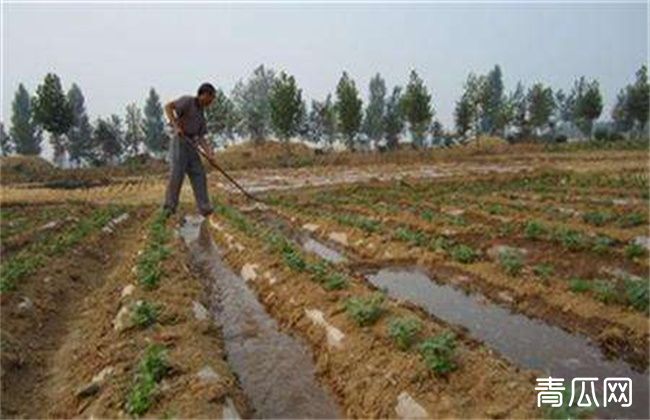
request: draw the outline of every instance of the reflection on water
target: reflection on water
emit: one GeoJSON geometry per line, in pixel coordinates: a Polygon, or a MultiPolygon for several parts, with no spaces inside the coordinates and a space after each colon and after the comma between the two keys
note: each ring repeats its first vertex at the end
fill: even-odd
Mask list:
{"type": "MultiPolygon", "coordinates": [[[[648,373],[640,374],[633,370],[623,361],[606,359],[598,347],[582,336],[571,334],[561,329],[510,311],[481,299],[476,295],[469,295],[452,287],[434,282],[422,271],[412,268],[386,268],[366,277],[372,284],[387,291],[390,296],[415,303],[433,315],[447,322],[465,327],[470,335],[496,350],[514,363],[524,367],[540,370],[555,377],[565,378],[565,384],[570,389],[572,377],[597,377],[602,380],[608,377],[627,377],[632,379],[633,387],[632,407],[627,408],[612,406],[596,410],[598,415],[605,416],[635,418],[649,418],[648,373]]],[[[603,395],[597,395],[600,401],[603,395]]]]}
{"type": "Polygon", "coordinates": [[[260,418],[339,418],[340,414],[334,399],[315,381],[315,370],[310,353],[299,341],[279,331],[276,322],[269,316],[242,279],[231,271],[222,260],[201,218],[187,217],[180,231],[191,252],[193,263],[214,286],[214,318],[221,325],[229,364],[237,375],[244,390],[255,411],[254,416],[260,418]]]}

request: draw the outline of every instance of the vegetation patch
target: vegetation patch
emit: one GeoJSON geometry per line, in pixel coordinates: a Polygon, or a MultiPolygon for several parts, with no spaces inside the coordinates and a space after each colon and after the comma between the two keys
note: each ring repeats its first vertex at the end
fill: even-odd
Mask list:
{"type": "Polygon", "coordinates": [[[419,350],[420,354],[428,368],[437,374],[441,375],[445,375],[455,370],[457,367],[454,357],[456,346],[455,337],[453,333],[447,331],[436,336],[425,340],[419,345],[419,350]]]}
{"type": "Polygon", "coordinates": [[[383,303],[385,299],[384,295],[380,293],[376,293],[368,297],[352,297],[347,300],[345,306],[346,311],[349,317],[353,320],[360,326],[368,326],[374,324],[384,312],[383,303]]]}
{"type": "Polygon", "coordinates": [[[391,337],[399,349],[404,350],[408,350],[415,341],[422,328],[422,323],[417,318],[411,317],[403,317],[399,318],[394,318],[389,322],[388,329],[389,336],[391,337]]]}
{"type": "Polygon", "coordinates": [[[170,251],[167,247],[166,244],[170,237],[170,233],[166,225],[166,221],[163,211],[158,213],[150,227],[146,246],[142,254],[138,257],[136,265],[136,273],[139,283],[147,288],[152,289],[157,287],[159,281],[163,274],[161,262],[169,255],[170,251]]]}
{"type": "Polygon", "coordinates": [[[138,365],[133,384],[128,394],[126,404],[126,409],[128,413],[134,416],[140,416],[146,413],[153,404],[157,385],[168,372],[170,369],[166,355],[166,350],[163,346],[154,344],[148,347],[138,365]]]}

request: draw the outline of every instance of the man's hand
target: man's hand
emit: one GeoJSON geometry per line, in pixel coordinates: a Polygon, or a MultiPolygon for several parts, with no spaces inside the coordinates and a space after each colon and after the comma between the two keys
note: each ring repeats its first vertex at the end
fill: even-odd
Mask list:
{"type": "Polygon", "coordinates": [[[204,137],[203,137],[199,139],[199,146],[205,153],[209,159],[214,159],[214,152],[210,144],[206,141],[204,137]]]}

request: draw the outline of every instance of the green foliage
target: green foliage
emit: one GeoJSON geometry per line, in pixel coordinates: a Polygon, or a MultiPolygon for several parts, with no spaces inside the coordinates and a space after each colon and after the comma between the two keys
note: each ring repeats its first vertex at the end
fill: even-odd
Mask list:
{"type": "Polygon", "coordinates": [[[379,221],[371,219],[361,216],[353,214],[342,214],[336,216],[336,220],[340,223],[350,226],[358,228],[370,233],[379,232],[381,225],[379,221]]]}
{"type": "Polygon", "coordinates": [[[239,118],[233,102],[220,88],[217,88],[214,101],[206,108],[205,113],[208,132],[213,133],[223,139],[233,139],[235,136],[235,131],[239,118]]]}
{"type": "Polygon", "coordinates": [[[499,262],[501,266],[507,274],[514,276],[518,275],[523,267],[523,258],[522,254],[518,251],[513,249],[503,249],[499,254],[499,262]]]}
{"type": "Polygon", "coordinates": [[[348,316],[356,322],[360,326],[366,326],[374,324],[377,321],[384,311],[382,304],[383,304],[385,298],[383,294],[379,293],[376,293],[368,297],[354,297],[350,298],[346,301],[345,308],[348,316]]]}
{"type": "Polygon", "coordinates": [[[574,251],[584,249],[586,242],[586,238],[579,232],[569,229],[565,227],[561,227],[556,230],[553,235],[553,239],[557,242],[561,244],[568,249],[574,251]]]}
{"type": "Polygon", "coordinates": [[[307,263],[297,250],[289,243],[286,241],[282,249],[282,253],[283,259],[286,265],[293,270],[299,272],[305,271],[307,268],[307,263]]]}
{"type": "Polygon", "coordinates": [[[573,88],[572,95],[575,100],[573,110],[573,117],[578,126],[586,136],[591,137],[592,132],[593,120],[597,119],[600,115],[603,107],[602,98],[599,87],[599,83],[595,80],[587,83],[586,78],[582,77],[576,81],[573,88]]]}
{"type": "Polygon", "coordinates": [[[499,215],[504,213],[504,209],[503,208],[500,204],[494,203],[487,206],[487,212],[492,215],[499,215]]]}
{"type": "Polygon", "coordinates": [[[34,118],[46,130],[55,135],[59,136],[65,134],[71,126],[73,122],[73,115],[71,107],[62,89],[61,83],[59,78],[56,74],[48,73],[45,77],[43,83],[37,87],[36,95],[34,99],[34,118]]]}
{"type": "Polygon", "coordinates": [[[359,94],[354,82],[345,71],[338,83],[336,91],[337,99],[335,107],[340,131],[345,137],[348,148],[352,150],[354,147],[354,140],[360,128],[362,117],[362,101],[359,96],[359,94]]]}
{"type": "Polygon", "coordinates": [[[640,311],[647,313],[648,311],[650,300],[650,284],[647,280],[626,278],[624,283],[626,298],[630,305],[640,311]]]}
{"type": "Polygon", "coordinates": [[[587,212],[583,214],[583,221],[592,225],[597,226],[602,226],[613,219],[613,215],[609,213],[605,212],[591,211],[593,212],[587,212]]]}
{"type": "Polygon", "coordinates": [[[251,137],[255,143],[260,143],[264,141],[269,132],[271,116],[270,103],[270,93],[275,81],[275,72],[271,69],[267,68],[263,65],[259,65],[248,80],[238,82],[232,92],[232,97],[236,111],[240,119],[237,130],[240,134],[251,137]]]}
{"type": "Polygon", "coordinates": [[[643,225],[646,221],[646,217],[640,213],[634,212],[622,216],[618,219],[617,223],[619,227],[625,228],[629,228],[638,226],[643,225]]]}
{"type": "Polygon", "coordinates": [[[145,414],[149,409],[153,403],[155,390],[158,382],[166,375],[170,368],[166,358],[166,352],[165,348],[159,345],[151,345],[147,349],[143,357],[140,361],[136,372],[135,379],[127,398],[126,408],[130,415],[139,416],[145,414]]]}
{"type": "Polygon", "coordinates": [[[555,108],[554,96],[551,88],[545,86],[541,83],[536,83],[529,89],[527,98],[528,106],[528,122],[532,128],[541,129],[545,127],[549,124],[549,120],[555,108]]]}
{"type": "Polygon", "coordinates": [[[363,122],[363,131],[371,140],[376,141],[383,139],[384,135],[384,120],[386,88],[385,81],[378,72],[370,81],[369,90],[369,101],[363,122]]]}
{"type": "Polygon", "coordinates": [[[597,299],[605,303],[611,303],[619,301],[614,284],[608,281],[604,280],[594,280],[592,282],[591,289],[594,293],[597,299]]]}
{"type": "Polygon", "coordinates": [[[150,227],[146,248],[138,258],[136,264],[136,273],[139,283],[150,289],[156,287],[163,273],[161,263],[170,253],[169,249],[165,245],[169,238],[170,234],[166,226],[164,214],[160,211],[150,227]]]}
{"type": "Polygon", "coordinates": [[[529,239],[535,240],[540,238],[548,232],[547,227],[542,223],[538,221],[527,221],[524,231],[524,236],[529,239]]]}
{"type": "Polygon", "coordinates": [[[463,244],[459,244],[451,248],[451,255],[454,260],[464,264],[470,263],[474,261],[478,258],[478,254],[475,250],[468,246],[463,244]]]}
{"type": "Polygon", "coordinates": [[[533,269],[534,274],[545,279],[549,278],[554,273],[554,269],[552,265],[548,263],[542,263],[544,264],[539,264],[534,266],[533,269]]]}
{"type": "Polygon", "coordinates": [[[384,118],[384,123],[387,146],[390,150],[395,150],[398,145],[398,139],[404,128],[404,116],[401,107],[402,96],[401,87],[395,86],[386,104],[386,110],[384,118]]]}
{"type": "Polygon", "coordinates": [[[40,145],[42,141],[41,132],[35,119],[33,109],[33,105],[28,92],[22,83],[19,86],[12,103],[12,107],[11,126],[9,134],[16,153],[26,155],[39,155],[41,151],[40,145]]]}
{"type": "Polygon", "coordinates": [[[431,97],[421,78],[418,75],[414,69],[410,75],[408,84],[401,102],[402,110],[406,120],[408,121],[414,145],[421,148],[432,118],[434,113],[431,104],[431,97]]]}
{"type": "Polygon", "coordinates": [[[600,254],[606,253],[614,243],[614,240],[606,236],[602,235],[598,235],[594,240],[592,248],[593,251],[600,254]]]}
{"type": "Polygon", "coordinates": [[[144,109],[144,142],[148,150],[156,155],[160,155],[164,150],[165,146],[169,140],[167,135],[164,130],[165,126],[163,118],[163,112],[159,96],[153,87],[151,88],[148,95],[144,109]]]}
{"type": "Polygon", "coordinates": [[[645,248],[641,245],[638,244],[634,242],[631,242],[625,247],[624,252],[627,258],[632,259],[642,256],[645,254],[645,248]]]}
{"type": "Polygon", "coordinates": [[[429,209],[426,209],[421,212],[421,217],[428,222],[432,222],[434,218],[434,213],[433,211],[429,209]]]}
{"type": "Polygon", "coordinates": [[[426,234],[420,231],[414,231],[406,227],[399,227],[395,232],[394,237],[398,240],[417,246],[424,246],[427,242],[427,238],[426,234]]]}
{"type": "Polygon", "coordinates": [[[388,328],[389,335],[401,350],[408,350],[415,341],[422,328],[422,324],[417,318],[409,317],[404,317],[400,318],[391,319],[388,328]]]}
{"type": "Polygon", "coordinates": [[[38,255],[21,254],[4,262],[0,269],[0,292],[4,292],[16,289],[16,281],[36,271],[36,269],[42,264],[42,257],[38,255]]]}
{"type": "Polygon", "coordinates": [[[448,331],[436,336],[425,340],[419,345],[419,351],[427,367],[437,374],[444,375],[455,370],[457,366],[454,360],[454,354],[456,346],[454,334],[448,331]]]}
{"type": "Polygon", "coordinates": [[[569,288],[572,292],[579,293],[584,293],[590,290],[591,288],[591,283],[586,280],[579,278],[572,278],[569,283],[569,288]]]}
{"type": "Polygon", "coordinates": [[[16,287],[16,281],[33,273],[45,263],[45,257],[61,254],[71,247],[76,245],[87,236],[106,224],[109,220],[121,211],[119,207],[109,206],[96,209],[88,216],[62,233],[51,237],[46,237],[45,241],[32,243],[25,248],[17,255],[5,260],[0,267],[0,292],[12,290],[16,287]]]}
{"type": "Polygon", "coordinates": [[[304,105],[302,98],[302,92],[297,86],[294,77],[281,72],[279,76],[275,81],[271,89],[269,98],[271,122],[273,129],[280,139],[286,142],[291,137],[297,133],[305,112],[304,105]]]}
{"type": "Polygon", "coordinates": [[[323,287],[327,290],[339,290],[347,287],[347,280],[346,276],[340,273],[334,272],[325,276],[323,287]]]}
{"type": "Polygon", "coordinates": [[[154,324],[157,320],[160,310],[159,306],[150,303],[146,301],[139,301],[134,305],[134,309],[132,313],[132,320],[135,325],[140,328],[145,328],[150,326],[154,324]]]}

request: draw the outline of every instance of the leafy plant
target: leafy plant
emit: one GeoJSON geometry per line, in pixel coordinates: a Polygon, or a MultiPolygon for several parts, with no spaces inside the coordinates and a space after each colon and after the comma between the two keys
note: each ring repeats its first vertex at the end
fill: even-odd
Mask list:
{"type": "Polygon", "coordinates": [[[533,267],[533,270],[534,274],[545,279],[549,278],[554,273],[554,269],[552,265],[549,263],[541,263],[543,264],[538,264],[533,267]]]}
{"type": "Polygon", "coordinates": [[[492,215],[498,215],[503,214],[503,207],[499,204],[494,203],[487,206],[487,212],[492,215]]]}
{"type": "Polygon", "coordinates": [[[478,258],[478,254],[475,250],[468,246],[463,244],[455,245],[451,250],[451,255],[454,260],[464,264],[470,263],[474,261],[478,258]]]}
{"type": "Polygon", "coordinates": [[[603,280],[593,280],[591,288],[595,295],[597,299],[605,303],[611,303],[619,300],[615,289],[615,285],[609,281],[603,280]]]}
{"type": "Polygon", "coordinates": [[[423,246],[426,242],[427,237],[423,232],[419,231],[414,231],[409,229],[405,227],[399,227],[395,232],[395,238],[401,241],[407,242],[413,245],[418,246],[423,246]]]}
{"type": "Polygon", "coordinates": [[[645,254],[645,248],[641,245],[638,244],[634,242],[631,242],[625,247],[624,252],[627,258],[632,259],[642,256],[645,254]]]}
{"type": "Polygon", "coordinates": [[[419,345],[419,352],[428,368],[432,370],[437,374],[443,375],[449,373],[457,368],[454,358],[454,354],[456,346],[455,337],[451,332],[447,331],[436,336],[425,340],[419,345]]]}
{"type": "Polygon", "coordinates": [[[626,298],[630,305],[631,305],[636,309],[643,312],[648,312],[650,297],[650,284],[647,280],[626,278],[624,281],[624,285],[626,294],[626,298]]]}
{"type": "Polygon", "coordinates": [[[583,214],[583,221],[592,225],[597,226],[601,226],[605,224],[613,219],[613,215],[609,213],[605,212],[591,211],[593,212],[588,212],[583,214]]]}
{"type": "Polygon", "coordinates": [[[132,315],[132,319],[134,324],[140,328],[145,328],[152,325],[156,322],[158,315],[160,311],[159,307],[150,303],[146,301],[138,301],[135,305],[132,315]]]}
{"type": "Polygon", "coordinates": [[[646,221],[644,215],[640,213],[634,212],[635,213],[630,213],[620,217],[617,222],[618,226],[624,228],[628,228],[643,225],[646,221]]]}
{"type": "Polygon", "coordinates": [[[323,286],[326,290],[337,290],[345,288],[347,285],[347,281],[346,276],[340,273],[333,272],[326,276],[324,281],[323,286]]]}
{"type": "Polygon", "coordinates": [[[529,239],[538,239],[547,233],[548,229],[542,223],[535,220],[529,220],[524,229],[524,235],[529,239]]]}
{"type": "Polygon", "coordinates": [[[158,382],[166,375],[170,368],[166,358],[166,352],[165,348],[159,345],[152,345],[147,348],[143,357],[139,362],[134,382],[127,398],[126,407],[127,411],[132,415],[139,416],[147,412],[152,405],[155,391],[158,382]]]}
{"type": "Polygon", "coordinates": [[[593,247],[592,245],[592,250],[597,253],[602,254],[608,251],[615,242],[614,240],[606,236],[602,235],[598,235],[594,240],[593,247]]]}
{"type": "Polygon", "coordinates": [[[591,284],[586,280],[578,278],[572,278],[569,283],[569,288],[572,292],[579,293],[583,293],[589,291],[591,288],[591,284]]]}
{"type": "Polygon", "coordinates": [[[347,300],[345,306],[347,314],[360,326],[366,326],[374,324],[380,317],[384,310],[382,306],[384,299],[384,295],[380,293],[376,293],[368,297],[362,298],[352,297],[347,300]]]}
{"type": "Polygon", "coordinates": [[[556,230],[554,234],[554,240],[560,243],[568,249],[573,251],[582,249],[585,247],[586,239],[581,233],[567,228],[563,227],[556,230]]]}
{"type": "Polygon", "coordinates": [[[421,330],[422,326],[421,322],[417,318],[409,317],[404,317],[402,318],[395,318],[390,321],[388,329],[389,336],[393,339],[400,350],[406,350],[411,347],[421,330]]]}
{"type": "Polygon", "coordinates": [[[513,249],[503,249],[499,254],[499,263],[506,273],[510,275],[515,276],[520,272],[523,267],[523,258],[522,254],[518,251],[513,249]]]}

